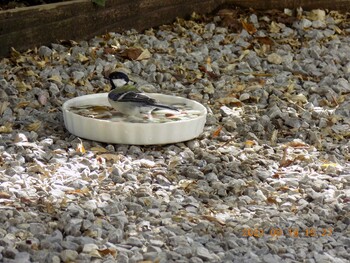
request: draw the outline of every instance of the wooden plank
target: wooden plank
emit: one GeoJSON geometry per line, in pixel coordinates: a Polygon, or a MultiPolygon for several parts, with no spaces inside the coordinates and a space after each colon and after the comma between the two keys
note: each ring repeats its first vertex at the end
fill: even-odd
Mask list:
{"type": "Polygon", "coordinates": [[[92,4],[90,0],[75,0],[73,1],[0,11],[0,56],[7,56],[11,46],[20,51],[42,45],[47,45],[61,39],[67,39],[82,40],[111,31],[120,32],[124,30],[133,28],[140,30],[171,22],[177,17],[185,17],[190,15],[194,11],[201,13],[211,12],[226,0],[113,0],[106,1],[106,7],[100,7],[92,4]]]}
{"type": "Polygon", "coordinates": [[[109,32],[120,32],[124,30],[133,28],[140,30],[172,22],[177,17],[187,17],[194,11],[198,13],[207,13],[214,10],[224,3],[231,4],[243,7],[251,7],[256,9],[291,8],[295,8],[301,6],[305,9],[322,8],[345,10],[350,10],[350,0],[336,0],[332,1],[320,0],[110,0],[106,1],[106,7],[100,7],[91,3],[91,0],[75,0],[73,1],[0,11],[0,57],[8,55],[11,46],[21,51],[41,45],[47,45],[61,39],[73,39],[78,41],[109,32]]]}
{"type": "Polygon", "coordinates": [[[232,4],[241,7],[247,8],[251,8],[263,10],[270,9],[279,9],[288,8],[293,9],[301,7],[305,10],[318,9],[324,9],[344,11],[350,11],[350,0],[331,0],[333,1],[327,0],[225,0],[226,4],[232,4]]]}

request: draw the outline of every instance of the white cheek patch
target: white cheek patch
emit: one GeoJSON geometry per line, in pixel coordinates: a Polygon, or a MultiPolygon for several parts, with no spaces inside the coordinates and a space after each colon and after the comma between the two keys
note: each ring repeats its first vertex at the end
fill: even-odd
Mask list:
{"type": "Polygon", "coordinates": [[[124,86],[127,82],[123,79],[114,79],[112,80],[114,84],[116,87],[120,87],[124,86]]]}

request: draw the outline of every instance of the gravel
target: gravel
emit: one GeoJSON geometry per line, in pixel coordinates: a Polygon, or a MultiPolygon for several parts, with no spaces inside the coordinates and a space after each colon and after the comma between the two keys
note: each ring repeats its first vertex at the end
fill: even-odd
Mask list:
{"type": "Polygon", "coordinates": [[[299,262],[350,262],[350,165],[349,161],[350,99],[350,56],[349,20],[346,15],[331,11],[315,10],[306,13],[299,8],[295,16],[290,16],[291,10],[258,12],[227,8],[211,16],[202,17],[195,14],[190,20],[177,19],[176,23],[139,33],[131,29],[122,34],[112,32],[83,42],[66,41],[20,53],[14,50],[11,56],[0,61],[0,262],[6,262],[299,262]],[[146,90],[191,98],[203,103],[209,112],[204,132],[198,139],[172,145],[150,146],[111,145],[77,138],[65,130],[60,109],[63,102],[73,97],[110,90],[105,75],[117,68],[121,68],[137,81],[150,84],[146,90]],[[135,50],[144,52],[135,56],[135,50]]]}

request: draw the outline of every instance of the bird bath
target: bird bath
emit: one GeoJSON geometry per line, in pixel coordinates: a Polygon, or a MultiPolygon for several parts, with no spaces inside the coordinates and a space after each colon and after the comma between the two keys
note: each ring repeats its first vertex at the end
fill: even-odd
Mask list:
{"type": "Polygon", "coordinates": [[[183,119],[161,123],[157,122],[141,122],[115,121],[104,119],[93,118],[77,114],[71,110],[74,107],[80,107],[85,105],[94,106],[110,106],[108,99],[108,93],[95,94],[82,96],[71,99],[65,102],[62,107],[65,126],[69,132],[79,137],[92,140],[109,143],[143,145],[148,145],[167,144],[190,140],[199,136],[203,131],[206,120],[207,110],[203,105],[195,101],[180,97],[153,93],[146,94],[162,103],[169,104],[177,104],[185,105],[199,114],[187,119],[183,119]]]}

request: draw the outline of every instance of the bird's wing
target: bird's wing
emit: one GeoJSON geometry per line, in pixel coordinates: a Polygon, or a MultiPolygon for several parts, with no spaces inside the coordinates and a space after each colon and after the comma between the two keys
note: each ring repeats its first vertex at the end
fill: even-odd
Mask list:
{"type": "Polygon", "coordinates": [[[154,105],[156,102],[156,100],[144,94],[131,91],[123,93],[117,93],[112,91],[108,94],[108,98],[114,101],[119,102],[136,102],[141,103],[147,105],[154,105]]]}

